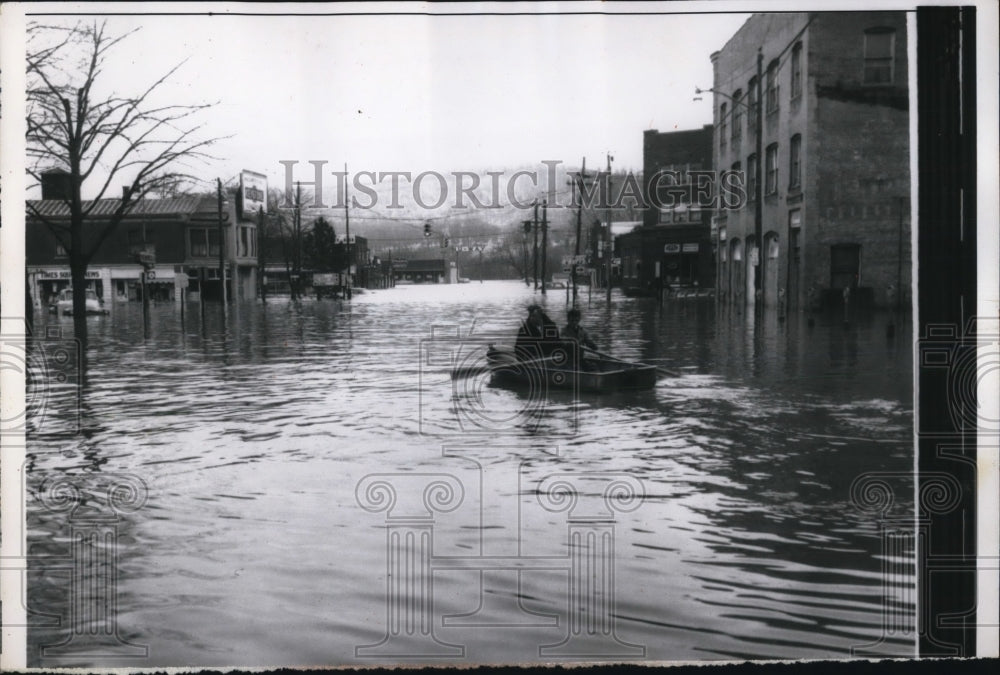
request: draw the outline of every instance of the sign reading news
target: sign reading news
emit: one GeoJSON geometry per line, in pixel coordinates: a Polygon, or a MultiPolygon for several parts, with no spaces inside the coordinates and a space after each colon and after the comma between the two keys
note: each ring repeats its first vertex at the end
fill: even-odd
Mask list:
{"type": "Polygon", "coordinates": [[[241,218],[250,219],[256,218],[261,208],[266,213],[267,178],[262,174],[246,170],[240,173],[240,184],[242,208],[241,218]]]}

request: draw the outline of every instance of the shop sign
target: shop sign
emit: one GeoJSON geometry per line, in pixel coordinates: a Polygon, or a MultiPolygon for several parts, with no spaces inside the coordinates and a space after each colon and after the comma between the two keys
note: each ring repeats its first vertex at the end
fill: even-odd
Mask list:
{"type": "MultiPolygon", "coordinates": [[[[73,278],[70,269],[54,271],[48,270],[40,270],[35,273],[38,280],[67,280],[73,278]]],[[[97,271],[88,270],[85,274],[85,279],[101,279],[101,274],[97,271]]]]}
{"type": "Polygon", "coordinates": [[[670,243],[664,245],[664,252],[669,254],[672,253],[677,253],[681,252],[681,244],[668,244],[670,243]]]}
{"type": "Polygon", "coordinates": [[[246,170],[240,173],[240,185],[242,209],[242,219],[253,219],[257,217],[259,210],[267,211],[266,201],[267,189],[267,179],[265,175],[246,170]]]}
{"type": "Polygon", "coordinates": [[[682,249],[683,253],[697,253],[699,250],[699,243],[684,243],[682,249]]]}

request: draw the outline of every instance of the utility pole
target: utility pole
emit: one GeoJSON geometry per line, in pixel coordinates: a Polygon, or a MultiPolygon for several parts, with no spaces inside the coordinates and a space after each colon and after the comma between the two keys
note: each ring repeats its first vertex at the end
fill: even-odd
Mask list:
{"type": "MultiPolygon", "coordinates": [[[[760,49],[758,49],[757,60],[756,94],[755,147],[755,168],[757,180],[755,188],[755,243],[757,250],[757,264],[754,271],[754,293],[755,311],[762,304],[761,289],[761,274],[764,257],[762,248],[762,217],[763,183],[765,179],[762,172],[762,121],[764,108],[762,95],[763,55],[760,49]]],[[[759,322],[754,325],[760,326],[759,322]]]]}
{"type": "Polygon", "coordinates": [[[612,187],[611,182],[611,163],[614,159],[608,152],[607,157],[608,202],[607,200],[608,207],[606,212],[607,228],[605,244],[606,248],[605,252],[607,293],[606,298],[610,305],[612,290],[612,264],[611,257],[613,253],[613,246],[610,203],[612,187]]]}
{"type": "Polygon", "coordinates": [[[543,216],[542,219],[542,234],[543,238],[542,251],[542,273],[541,271],[542,294],[546,296],[546,289],[545,287],[547,276],[547,200],[543,200],[542,207],[543,216]]]}
{"type": "Polygon", "coordinates": [[[527,236],[528,232],[531,228],[532,224],[532,220],[525,220],[523,223],[522,238],[521,236],[524,277],[525,286],[530,286],[529,279],[528,257],[527,250],[527,236]]]}
{"type": "Polygon", "coordinates": [[[266,287],[265,270],[263,254],[263,232],[265,225],[265,216],[263,206],[261,206],[258,213],[257,242],[257,255],[259,292],[262,303],[266,303],[266,287]]]}
{"type": "Polygon", "coordinates": [[[533,246],[533,272],[534,290],[538,290],[538,228],[539,224],[538,217],[538,204],[536,199],[533,205],[534,209],[533,222],[534,241],[533,246]]]}
{"type": "Polygon", "coordinates": [[[347,275],[345,292],[347,299],[351,299],[352,295],[351,286],[351,249],[349,219],[349,208],[347,163],[345,161],[345,172],[344,189],[345,201],[344,205],[345,211],[345,227],[347,266],[347,275]]]}
{"type": "MultiPolygon", "coordinates": [[[[581,245],[582,215],[582,200],[584,192],[585,181],[587,177],[586,170],[586,158],[583,156],[581,172],[577,182],[579,183],[579,193],[575,191],[576,183],[574,183],[574,197],[577,201],[576,237],[574,253],[576,257],[580,255],[581,245]]],[[[573,306],[576,307],[577,303],[578,291],[577,268],[576,260],[574,259],[572,280],[573,282],[573,306]]]]}
{"type": "Polygon", "coordinates": [[[296,197],[294,221],[295,239],[295,254],[294,281],[291,285],[292,295],[292,300],[299,300],[299,284],[301,281],[301,186],[299,182],[296,182],[296,197]]]}
{"type": "Polygon", "coordinates": [[[223,219],[223,194],[221,178],[217,178],[217,208],[218,224],[219,246],[219,265],[218,265],[221,288],[221,296],[224,313],[227,303],[227,297],[225,259],[226,240],[223,219]]]}

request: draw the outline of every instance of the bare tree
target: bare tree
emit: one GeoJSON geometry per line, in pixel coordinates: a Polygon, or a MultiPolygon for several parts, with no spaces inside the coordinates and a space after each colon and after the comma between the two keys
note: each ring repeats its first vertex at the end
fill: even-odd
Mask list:
{"type": "Polygon", "coordinates": [[[27,173],[40,184],[42,172],[53,168],[68,171],[68,194],[62,196],[70,211],[69,223],[48,218],[29,202],[28,215],[44,223],[67,252],[70,264],[73,293],[74,332],[86,355],[87,331],[84,288],[87,267],[96,252],[138,201],[150,194],[174,192],[182,180],[191,177],[185,172],[187,160],[210,158],[205,151],[217,138],[198,140],[201,126],[192,126],[191,117],[211,105],[152,104],[154,95],[182,64],[178,64],[139,93],[99,95],[104,67],[111,51],[131,34],[110,35],[104,22],[66,27],[33,24],[28,27],[27,81],[27,173]],[[111,214],[100,217],[100,225],[92,215],[113,184],[127,180],[111,214]],[[86,201],[81,196],[86,183],[93,198],[86,201]],[[85,237],[84,228],[88,220],[93,224],[85,237]]]}

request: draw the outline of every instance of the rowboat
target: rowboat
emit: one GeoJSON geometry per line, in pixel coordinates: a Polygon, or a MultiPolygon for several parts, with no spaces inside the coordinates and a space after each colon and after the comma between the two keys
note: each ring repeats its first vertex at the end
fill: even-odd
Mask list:
{"type": "Polygon", "coordinates": [[[557,356],[525,361],[519,360],[512,347],[491,345],[487,353],[493,384],[520,387],[560,389],[594,393],[609,393],[619,391],[653,389],[657,380],[657,368],[650,365],[628,362],[603,356],[587,357],[584,363],[571,363],[557,356]]]}

